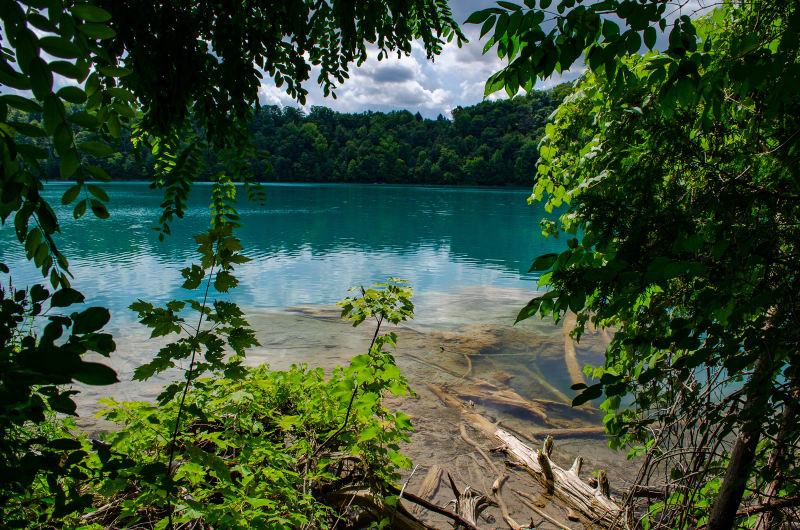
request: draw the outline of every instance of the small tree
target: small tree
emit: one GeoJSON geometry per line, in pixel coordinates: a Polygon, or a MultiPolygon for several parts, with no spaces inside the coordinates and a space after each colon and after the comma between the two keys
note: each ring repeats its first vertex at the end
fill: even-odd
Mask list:
{"type": "MultiPolygon", "coordinates": [[[[613,446],[628,446],[645,460],[636,484],[656,484],[660,492],[643,511],[648,524],[667,528],[707,526],[718,529],[744,524],[765,527],[791,515],[786,509],[800,505],[797,458],[800,430],[795,420],[800,404],[800,328],[798,324],[800,241],[797,220],[800,215],[800,109],[798,105],[800,6],[797,2],[727,2],[699,21],[683,15],[671,18],[672,1],[602,2],[585,6],[566,0],[556,4],[557,14],[547,11],[551,1],[543,0],[529,10],[509,3],[473,14],[468,21],[479,23],[510,64],[487,81],[487,93],[504,88],[511,95],[558,70],[566,69],[583,53],[590,69],[557,113],[540,147],[537,180],[531,200],[546,200],[546,209],[563,208],[559,222],[543,222],[543,233],[568,236],[565,252],[538,257],[532,268],[543,272],[540,283],[548,292],[529,302],[517,319],[553,314],[556,321],[570,310],[578,313],[578,337],[587,321],[617,328],[604,365],[590,372],[597,380],[576,398],[575,405],[605,395],[606,424],[613,446]],[[655,51],[657,35],[671,25],[665,51],[655,51]],[[556,29],[544,31],[543,20],[552,15],[556,29]],[[642,43],[653,51],[638,56],[642,43]]],[[[627,497],[629,525],[640,525],[632,494],[627,497]]]]}

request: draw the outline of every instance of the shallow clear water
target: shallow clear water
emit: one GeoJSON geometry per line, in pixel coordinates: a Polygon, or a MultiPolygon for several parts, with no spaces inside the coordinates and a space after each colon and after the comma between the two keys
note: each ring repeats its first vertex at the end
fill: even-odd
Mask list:
{"type": "MultiPolygon", "coordinates": [[[[526,272],[536,255],[560,249],[564,242],[541,236],[539,225],[544,210],[526,204],[527,190],[360,185],[268,184],[265,206],[244,202],[239,206],[244,227],[237,232],[251,261],[236,270],[241,285],[227,297],[247,308],[274,308],[305,304],[330,304],[342,298],[351,285],[368,284],[393,276],[409,281],[418,293],[447,291],[464,286],[524,287],[534,290],[538,276],[526,272]]],[[[77,221],[72,218],[71,209],[60,206],[60,197],[69,183],[48,184],[44,194],[56,208],[61,224],[60,246],[71,263],[75,287],[85,293],[89,304],[109,307],[115,323],[128,323],[133,317],[126,307],[140,297],[156,303],[189,296],[181,287],[180,269],[193,262],[196,246],[190,236],[204,231],[208,225],[209,184],[197,184],[193,190],[185,218],[172,223],[173,235],[161,244],[152,228],[158,219],[160,194],[143,183],[109,183],[111,219],[99,220],[90,214],[77,221]]],[[[9,265],[17,285],[41,281],[41,275],[26,261],[9,223],[0,228],[0,261],[9,265]]]]}

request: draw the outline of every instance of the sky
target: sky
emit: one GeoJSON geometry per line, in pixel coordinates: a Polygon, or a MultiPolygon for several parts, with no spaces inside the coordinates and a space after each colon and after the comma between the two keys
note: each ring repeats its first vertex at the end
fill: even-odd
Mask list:
{"type": "MultiPolygon", "coordinates": [[[[445,45],[441,54],[432,62],[426,59],[422,45],[414,42],[412,54],[398,59],[396,54],[379,62],[373,53],[361,67],[350,67],[351,77],[336,90],[337,99],[323,97],[322,90],[315,84],[316,72],[312,71],[311,79],[304,85],[309,91],[305,108],[317,105],[327,106],[341,112],[386,111],[404,109],[419,113],[428,118],[434,118],[441,114],[448,117],[454,107],[473,105],[483,100],[485,82],[489,76],[502,68],[503,63],[492,49],[485,55],[481,54],[486,38],[479,40],[480,25],[463,23],[473,11],[497,5],[494,0],[449,0],[455,18],[470,42],[459,48],[454,41],[445,45]]],[[[284,90],[265,78],[260,94],[261,104],[269,104],[299,106],[284,90]]],[[[559,77],[537,82],[536,88],[545,89],[564,81],[576,80],[584,69],[581,65],[559,77]]],[[[489,98],[507,97],[504,92],[498,92],[489,98]]]]}

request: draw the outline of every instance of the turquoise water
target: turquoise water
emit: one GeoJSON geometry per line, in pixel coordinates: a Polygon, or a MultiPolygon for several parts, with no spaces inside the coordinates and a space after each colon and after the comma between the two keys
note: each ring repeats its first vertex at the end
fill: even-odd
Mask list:
{"type": "MultiPolygon", "coordinates": [[[[329,304],[344,297],[349,286],[376,282],[392,276],[408,280],[418,293],[450,291],[458,287],[482,286],[535,288],[538,276],[526,272],[535,256],[560,249],[564,242],[543,237],[538,226],[544,209],[526,204],[527,190],[360,185],[268,184],[265,206],[242,202],[239,207],[244,227],[237,232],[251,261],[237,269],[240,286],[225,297],[249,308],[278,308],[306,304],[329,304]]],[[[152,229],[159,215],[160,194],[143,183],[114,183],[108,185],[110,218],[104,221],[89,215],[74,221],[70,209],[60,206],[60,197],[69,183],[49,183],[44,194],[56,208],[61,224],[60,247],[70,261],[75,287],[86,294],[88,304],[109,307],[117,324],[134,318],[127,307],[139,297],[157,303],[190,295],[181,288],[180,269],[192,263],[196,246],[190,236],[204,231],[208,225],[209,184],[198,184],[192,192],[186,216],[172,224],[172,235],[161,243],[152,229]]],[[[42,277],[26,259],[8,223],[0,229],[0,261],[10,266],[16,285],[40,282],[42,277]]]]}

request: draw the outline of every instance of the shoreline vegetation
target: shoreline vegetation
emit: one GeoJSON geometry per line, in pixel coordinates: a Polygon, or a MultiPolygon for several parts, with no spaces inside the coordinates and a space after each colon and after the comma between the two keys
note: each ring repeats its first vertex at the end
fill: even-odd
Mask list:
{"type": "MultiPolygon", "coordinates": [[[[306,113],[296,107],[260,106],[250,126],[250,138],[255,150],[241,161],[257,181],[265,183],[344,183],[511,187],[528,187],[539,155],[538,143],[544,135],[549,118],[569,91],[570,84],[562,84],[551,89],[508,100],[487,101],[471,106],[454,108],[451,120],[440,114],[436,119],[428,119],[407,110],[384,112],[344,113],[316,105],[306,113]]],[[[101,167],[116,181],[152,180],[156,159],[146,147],[137,152],[132,143],[130,130],[125,129],[120,132],[120,148],[110,156],[96,157],[88,153],[82,155],[84,163],[101,167]]],[[[20,134],[16,140],[32,143],[51,154],[40,164],[49,181],[61,181],[60,158],[53,148],[49,137],[26,139],[20,134]]],[[[212,182],[218,173],[227,170],[210,151],[205,153],[206,163],[197,176],[197,182],[212,182]]],[[[40,127],[42,113],[28,113],[11,109],[11,119],[40,127]]],[[[90,139],[91,132],[76,126],[73,131],[77,142],[90,139]]],[[[68,104],[69,110],[77,112],[83,109],[68,104]]]]}

